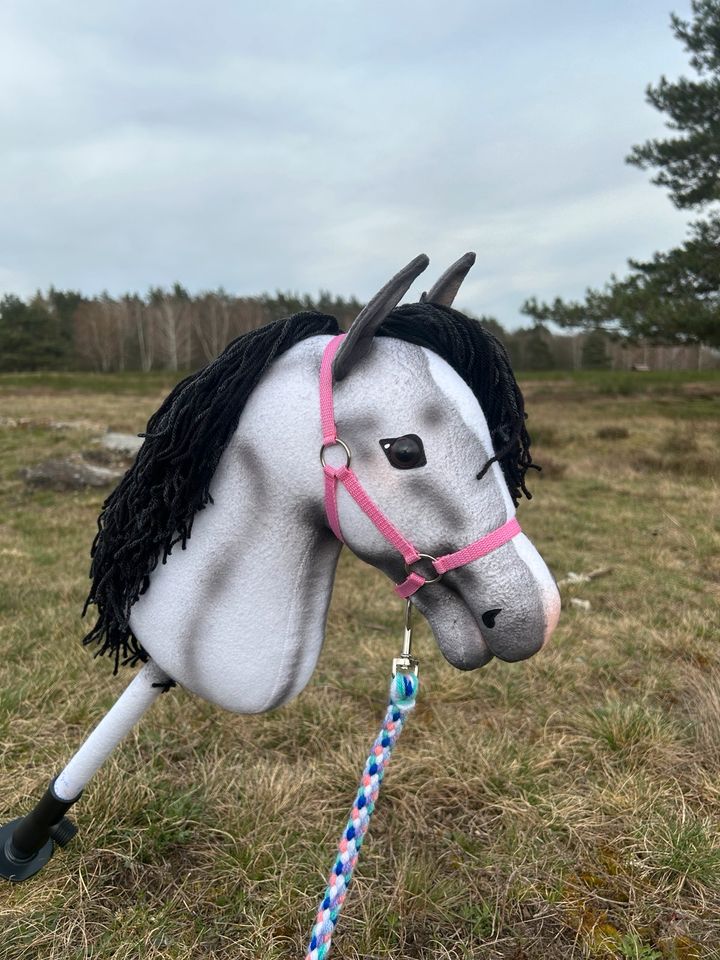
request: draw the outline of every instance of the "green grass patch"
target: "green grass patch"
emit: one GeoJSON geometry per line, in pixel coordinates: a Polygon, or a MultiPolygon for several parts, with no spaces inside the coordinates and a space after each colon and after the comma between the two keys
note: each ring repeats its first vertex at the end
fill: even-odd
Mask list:
{"type": "MultiPolygon", "coordinates": [[[[560,466],[529,480],[536,498],[520,507],[520,521],[557,576],[605,570],[592,581],[563,585],[564,612],[554,638],[537,657],[519,664],[492,663],[482,670],[463,674],[446,664],[424,624],[416,632],[423,677],[421,699],[390,767],[334,948],[346,960],[404,957],[408,960],[707,960],[720,944],[720,656],[717,643],[720,507],[717,479],[717,432],[720,374],[574,374],[526,374],[529,426],[538,460],[560,466]]],[[[287,960],[301,953],[365,756],[383,713],[388,664],[400,635],[402,614],[383,577],[343,552],[333,598],[325,647],[309,689],[285,708],[263,716],[235,717],[178,690],[165,694],[88,787],[76,811],[81,833],[31,884],[0,888],[2,960],[232,960],[287,960]]],[[[175,376],[105,375],[0,375],[0,433],[0,731],[4,778],[0,817],[22,813],[117,697],[133,674],[112,678],[112,666],[81,647],[80,609],[87,589],[88,553],[104,491],[70,494],[28,489],[16,475],[21,466],[88,449],[108,425],[138,433],[175,376]],[[48,425],[58,419],[76,424],[60,431],[48,425]]]]}
{"type": "Polygon", "coordinates": [[[51,393],[60,392],[79,392],[89,394],[122,394],[145,395],[163,390],[169,391],[174,385],[186,376],[187,372],[155,371],[144,373],[135,371],[129,372],[102,374],[86,371],[44,372],[0,373],[0,393],[14,391],[51,393]]]}

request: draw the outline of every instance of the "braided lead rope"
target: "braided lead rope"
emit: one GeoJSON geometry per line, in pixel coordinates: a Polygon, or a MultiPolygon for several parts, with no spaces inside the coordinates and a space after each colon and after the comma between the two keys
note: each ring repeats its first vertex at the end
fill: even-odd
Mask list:
{"type": "Polygon", "coordinates": [[[351,813],[338,846],[338,853],[329,877],[328,884],[317,914],[305,960],[325,960],[329,953],[331,941],[369,823],[378,797],[380,785],[395,744],[402,731],[408,714],[414,708],[418,689],[418,677],[414,672],[396,672],[391,681],[389,702],[383,725],[371,749],[351,813]]]}

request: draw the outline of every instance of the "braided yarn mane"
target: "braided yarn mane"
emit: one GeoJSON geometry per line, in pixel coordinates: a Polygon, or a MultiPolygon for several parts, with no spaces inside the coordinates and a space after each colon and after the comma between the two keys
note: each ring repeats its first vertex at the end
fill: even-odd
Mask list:
{"type": "MultiPolygon", "coordinates": [[[[165,563],[176,543],[184,549],[191,535],[195,514],[212,502],[209,488],[220,458],[233,435],[250,394],[273,360],[309,336],[338,334],[339,328],[335,317],[305,311],[271,323],[235,339],[212,363],[178,383],[148,422],[144,442],[132,467],[103,505],[91,553],[91,587],[83,611],[96,604],[99,617],[82,642],[98,644],[97,654],[114,656],[116,673],[121,662],[134,664],[148,657],[129,627],[131,607],[149,587],[151,574],[159,562],[165,563]]],[[[514,503],[531,496],[525,484],[525,474],[532,465],[523,401],[504,346],[478,322],[448,307],[425,302],[395,308],[383,322],[378,335],[393,337],[431,349],[451,365],[473,391],[485,415],[496,453],[479,471],[480,479],[496,459],[500,464],[514,503]]]]}
{"type": "Polygon", "coordinates": [[[477,321],[451,308],[426,302],[401,306],[392,311],[380,327],[377,335],[393,337],[431,349],[449,363],[474,392],[486,419],[496,455],[484,464],[477,475],[480,480],[495,461],[500,463],[511,496],[516,507],[522,496],[532,499],[524,481],[528,469],[541,469],[531,461],[530,447],[531,443],[525,424],[526,416],[523,397],[513,373],[507,351],[501,342],[477,321]]]}
{"type": "Polygon", "coordinates": [[[273,360],[301,341],[314,335],[336,335],[340,331],[335,317],[306,311],[271,323],[233,340],[213,362],[179,382],[148,422],[144,442],[132,467],[103,505],[91,554],[91,588],[83,610],[83,616],[92,603],[98,607],[98,620],[83,640],[84,644],[99,643],[98,655],[114,655],[116,673],[120,662],[134,664],[148,658],[129,626],[131,606],[149,586],[150,575],[159,562],[165,562],[177,542],[184,548],[191,535],[194,515],[212,501],[209,488],[218,463],[235,430],[249,395],[273,360]]]}

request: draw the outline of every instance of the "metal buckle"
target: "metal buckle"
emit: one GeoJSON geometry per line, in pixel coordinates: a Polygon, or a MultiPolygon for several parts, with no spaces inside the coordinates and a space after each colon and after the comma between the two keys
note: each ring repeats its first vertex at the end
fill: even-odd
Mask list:
{"type": "MultiPolygon", "coordinates": [[[[438,559],[428,554],[420,553],[419,555],[419,559],[409,564],[405,562],[405,570],[408,575],[417,571],[412,570],[414,564],[418,563],[420,559],[424,559],[429,560],[433,565],[438,559]]],[[[442,574],[436,572],[436,576],[433,578],[425,578],[423,573],[419,573],[418,575],[423,576],[425,580],[425,584],[430,584],[438,582],[442,578],[442,574]]]]}
{"type": "Polygon", "coordinates": [[[392,676],[395,677],[398,672],[413,673],[417,676],[419,668],[419,662],[416,658],[412,656],[412,641],[413,637],[412,618],[412,606],[411,602],[408,598],[406,602],[404,624],[404,634],[402,650],[400,656],[393,659],[392,664],[392,676]]]}
{"type": "Polygon", "coordinates": [[[324,469],[327,465],[325,459],[325,453],[326,449],[338,445],[342,447],[345,452],[346,458],[346,462],[345,467],[349,469],[351,461],[351,452],[349,447],[341,438],[337,438],[334,442],[321,445],[320,456],[320,462],[324,469]]]}

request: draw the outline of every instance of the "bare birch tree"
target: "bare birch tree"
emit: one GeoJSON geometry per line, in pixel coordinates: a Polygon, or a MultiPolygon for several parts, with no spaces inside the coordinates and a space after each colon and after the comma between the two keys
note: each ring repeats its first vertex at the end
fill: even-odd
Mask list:
{"type": "Polygon", "coordinates": [[[177,283],[171,293],[158,288],[150,291],[149,299],[157,334],[158,352],[165,368],[175,371],[190,367],[191,345],[189,314],[189,299],[187,293],[177,283]]]}
{"type": "Polygon", "coordinates": [[[229,297],[222,288],[215,293],[206,293],[194,301],[191,317],[192,326],[205,361],[210,362],[222,351],[230,340],[231,318],[231,302],[229,297]]]}

